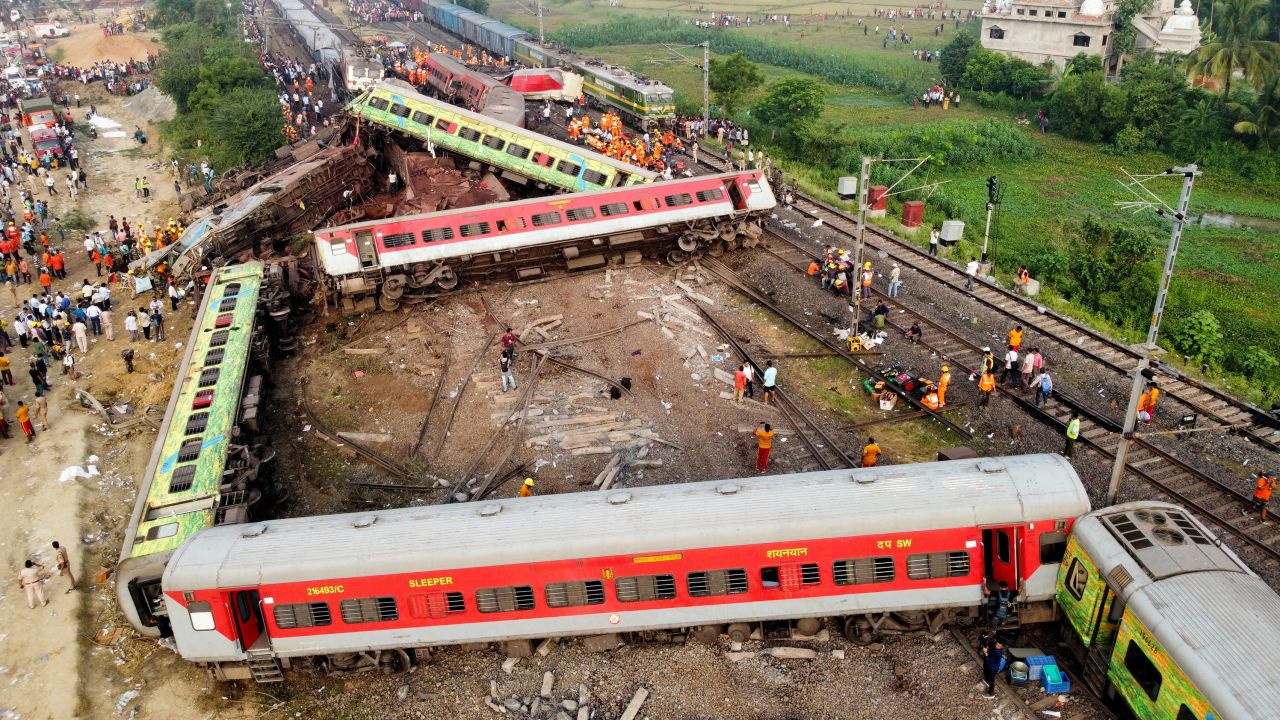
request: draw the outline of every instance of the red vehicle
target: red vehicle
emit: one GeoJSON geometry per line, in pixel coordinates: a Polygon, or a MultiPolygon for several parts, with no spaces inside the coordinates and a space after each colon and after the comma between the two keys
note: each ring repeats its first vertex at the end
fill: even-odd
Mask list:
{"type": "Polygon", "coordinates": [[[610,256],[643,251],[665,253],[672,263],[704,250],[714,255],[760,236],[759,222],[777,203],[761,171],[740,171],[692,178],[354,223],[314,231],[316,259],[329,283],[339,295],[364,295],[381,289],[380,303],[386,310],[395,310],[406,291],[453,290],[464,276],[488,276],[508,271],[520,279],[536,277],[545,266],[560,265],[574,271],[599,267],[610,262],[610,256]]]}
{"type": "Polygon", "coordinates": [[[854,641],[869,642],[880,634],[927,630],[978,617],[986,586],[1002,581],[1020,590],[1022,623],[1053,618],[1055,583],[1073,519],[1089,511],[1088,495],[1068,460],[1047,454],[702,482],[281,520],[201,530],[170,558],[161,582],[172,631],[181,657],[207,665],[217,679],[281,679],[280,670],[299,658],[313,658],[332,669],[356,670],[385,664],[401,670],[444,644],[503,642],[507,655],[529,654],[532,642],[545,637],[598,636],[606,643],[626,634],[745,640],[759,623],[791,622],[802,633],[817,632],[820,618],[835,618],[854,641]]]}
{"type": "Polygon", "coordinates": [[[432,52],[428,54],[421,69],[425,72],[427,82],[440,98],[457,104],[465,108],[519,127],[524,127],[524,96],[498,80],[482,73],[471,70],[445,53],[432,52]]]}
{"type": "Polygon", "coordinates": [[[41,125],[28,127],[32,147],[38,159],[42,159],[47,155],[51,154],[56,157],[60,157],[64,154],[62,142],[54,129],[41,125]]]}

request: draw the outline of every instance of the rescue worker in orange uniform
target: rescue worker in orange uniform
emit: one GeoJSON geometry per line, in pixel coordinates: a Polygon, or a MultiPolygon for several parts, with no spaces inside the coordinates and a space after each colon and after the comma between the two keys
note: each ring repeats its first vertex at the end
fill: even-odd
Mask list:
{"type": "Polygon", "coordinates": [[[1008,345],[1012,346],[1012,349],[1016,352],[1020,351],[1020,348],[1024,332],[1021,325],[1017,324],[1014,329],[1010,330],[1007,336],[1008,345]]]}
{"type": "Polygon", "coordinates": [[[1277,487],[1277,470],[1270,470],[1257,475],[1253,497],[1253,509],[1260,510],[1262,522],[1268,522],[1268,505],[1272,491],[1277,487]]]}
{"type": "Polygon", "coordinates": [[[938,388],[937,392],[939,408],[945,406],[946,402],[946,392],[951,382],[951,376],[948,366],[944,365],[941,369],[941,375],[938,382],[938,388]]]}
{"type": "Polygon", "coordinates": [[[988,371],[983,373],[978,381],[978,389],[980,393],[980,406],[986,406],[989,402],[990,398],[994,391],[996,385],[994,373],[988,371]]]}
{"type": "Polygon", "coordinates": [[[533,495],[534,481],[531,477],[529,478],[525,478],[524,482],[519,492],[519,497],[529,497],[533,495]]]}

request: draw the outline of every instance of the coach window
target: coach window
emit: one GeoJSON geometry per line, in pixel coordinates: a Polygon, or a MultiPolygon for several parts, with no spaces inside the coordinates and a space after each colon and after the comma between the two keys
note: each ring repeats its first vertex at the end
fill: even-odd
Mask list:
{"type": "Polygon", "coordinates": [[[407,247],[416,244],[416,238],[414,233],[410,232],[402,233],[387,234],[383,236],[382,241],[383,246],[388,249],[407,247]]]}
{"type": "Polygon", "coordinates": [[[340,601],[340,612],[344,623],[349,624],[389,621],[397,620],[399,615],[396,601],[394,597],[378,597],[376,598],[346,599],[340,601]]]}
{"type": "Polygon", "coordinates": [[[388,107],[389,103],[386,99],[374,97],[367,102],[370,106],[378,110],[385,111],[388,107]]]}
{"type": "Polygon", "coordinates": [[[612,203],[600,206],[600,211],[602,215],[607,217],[624,215],[628,213],[628,209],[626,203],[612,203]]]}
{"type": "Polygon", "coordinates": [[[833,581],[837,586],[892,582],[895,578],[895,570],[893,558],[888,556],[839,560],[833,562],[833,581]]]}
{"type": "Polygon", "coordinates": [[[724,198],[724,191],[718,188],[697,192],[696,196],[699,202],[717,201],[724,198]]]}
{"type": "Polygon", "coordinates": [[[530,153],[530,148],[513,143],[509,143],[505,149],[508,154],[520,159],[527,159],[530,153]]]}
{"type": "Polygon", "coordinates": [[[658,198],[654,197],[655,198],[646,198],[633,202],[633,206],[637,211],[656,210],[660,208],[660,202],[658,198]]]}
{"type": "Polygon", "coordinates": [[[687,589],[690,597],[701,597],[740,594],[745,594],[748,590],[747,572],[743,569],[723,569],[699,572],[692,572],[687,575],[687,589]]]}
{"type": "Polygon", "coordinates": [[[436,123],[435,128],[446,133],[452,134],[457,127],[455,123],[450,122],[447,118],[439,118],[436,123]]]}
{"type": "Polygon", "coordinates": [[[679,193],[667,196],[666,196],[664,200],[667,207],[677,207],[692,204],[693,200],[692,196],[687,193],[679,193]]]}
{"type": "Polygon", "coordinates": [[[963,551],[941,552],[915,554],[907,556],[907,575],[909,579],[920,580],[967,576],[970,570],[969,555],[963,551]]]}
{"type": "Polygon", "coordinates": [[[590,220],[595,218],[595,212],[593,208],[587,207],[581,208],[574,208],[566,210],[565,215],[569,221],[577,221],[590,220]]]}
{"type": "Polygon", "coordinates": [[[1186,705],[1182,704],[1176,716],[1175,720],[1198,720],[1198,719],[1194,712],[1186,705]]]}
{"type": "Polygon", "coordinates": [[[328,604],[324,602],[281,604],[275,606],[273,612],[276,626],[282,629],[289,629],[331,625],[332,621],[331,611],[328,604]]]}
{"type": "Polygon", "coordinates": [[[408,595],[409,615],[416,618],[440,618],[452,614],[465,612],[465,601],[461,592],[434,592],[408,595]]]}
{"type": "Polygon", "coordinates": [[[490,223],[482,221],[463,225],[459,227],[459,231],[462,237],[471,237],[489,234],[491,230],[490,223]]]}
{"type": "Polygon", "coordinates": [[[1041,534],[1039,538],[1040,564],[1049,564],[1060,563],[1064,558],[1067,542],[1067,537],[1065,531],[1054,531],[1041,534]]]}
{"type": "Polygon", "coordinates": [[[406,118],[408,117],[411,111],[406,105],[395,104],[390,107],[389,113],[399,117],[406,118]]]}
{"type": "Polygon", "coordinates": [[[1156,701],[1161,689],[1163,678],[1159,670],[1153,663],[1141,647],[1135,642],[1131,640],[1125,655],[1125,666],[1135,681],[1149,697],[1152,702],[1156,701]]]}
{"type": "Polygon", "coordinates": [[[334,255],[343,255],[347,254],[346,240],[330,240],[331,252],[334,255]]]}
{"type": "Polygon", "coordinates": [[[505,144],[505,141],[499,137],[491,135],[485,135],[482,141],[482,144],[494,150],[502,150],[505,144]]]}
{"type": "Polygon", "coordinates": [[[651,575],[615,578],[615,594],[620,602],[635,602],[672,599],[676,597],[676,587],[673,575],[651,575]]]}
{"type": "Polygon", "coordinates": [[[608,176],[600,172],[592,170],[586,170],[583,174],[583,179],[588,183],[601,186],[608,186],[608,176]]]}
{"type": "Polygon", "coordinates": [[[518,216],[507,219],[501,219],[497,221],[497,228],[500,233],[504,233],[510,231],[522,230],[526,228],[526,222],[523,217],[518,216]]]}
{"type": "Polygon", "coordinates": [[[535,608],[534,592],[532,586],[510,586],[505,587],[482,589],[475,592],[477,611],[483,613],[489,613],[531,610],[535,608]]]}
{"type": "Polygon", "coordinates": [[[470,128],[463,127],[459,129],[457,134],[464,139],[474,143],[480,141],[481,133],[478,132],[470,128]]]}
{"type": "Polygon", "coordinates": [[[430,126],[434,121],[434,116],[420,111],[416,111],[412,113],[411,120],[414,122],[424,126],[430,126]]]}
{"type": "Polygon", "coordinates": [[[193,629],[197,631],[209,631],[215,629],[215,625],[212,612],[211,603],[204,601],[193,601],[188,603],[187,608],[191,623],[193,629]]]}
{"type": "Polygon", "coordinates": [[[548,607],[556,608],[604,604],[605,598],[603,582],[598,579],[588,581],[575,581],[555,583],[550,583],[545,586],[545,596],[548,607]]]}
{"type": "Polygon", "coordinates": [[[151,541],[176,536],[178,531],[179,527],[179,522],[171,522],[149,528],[145,536],[146,541],[151,541]]]}
{"type": "Polygon", "coordinates": [[[1063,585],[1076,600],[1081,600],[1088,583],[1089,577],[1089,571],[1078,558],[1073,560],[1068,569],[1066,577],[1063,585]]]}
{"type": "Polygon", "coordinates": [[[187,492],[192,487],[197,467],[193,464],[179,466],[174,470],[169,483],[169,493],[187,492]]]}
{"type": "Polygon", "coordinates": [[[542,227],[561,224],[562,220],[560,213],[556,212],[546,212],[532,215],[531,220],[534,227],[542,227]]]}
{"type": "Polygon", "coordinates": [[[451,239],[455,236],[452,227],[431,228],[422,232],[422,241],[425,243],[437,242],[451,239]]]}
{"type": "Polygon", "coordinates": [[[570,176],[576,177],[581,172],[582,168],[581,166],[566,160],[565,160],[558,163],[557,170],[561,173],[570,176]]]}
{"type": "Polygon", "coordinates": [[[818,564],[789,564],[780,566],[766,567],[761,568],[761,586],[766,589],[780,589],[791,590],[803,586],[820,584],[820,572],[818,564]]]}

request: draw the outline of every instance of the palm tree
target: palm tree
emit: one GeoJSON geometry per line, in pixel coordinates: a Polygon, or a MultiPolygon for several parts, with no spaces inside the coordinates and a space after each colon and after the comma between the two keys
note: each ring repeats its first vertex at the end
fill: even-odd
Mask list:
{"type": "Polygon", "coordinates": [[[1242,118],[1234,124],[1233,129],[1238,134],[1255,135],[1258,140],[1258,149],[1270,152],[1272,138],[1280,138],[1280,75],[1273,74],[1265,83],[1259,94],[1256,109],[1237,103],[1231,103],[1227,106],[1242,118]]]}
{"type": "Polygon", "coordinates": [[[1232,77],[1237,69],[1242,70],[1246,77],[1257,85],[1276,72],[1280,61],[1280,52],[1276,43],[1266,40],[1268,33],[1268,6],[1266,0],[1218,0],[1208,41],[1188,57],[1188,69],[1193,73],[1210,76],[1222,80],[1224,101],[1229,97],[1232,77]]]}

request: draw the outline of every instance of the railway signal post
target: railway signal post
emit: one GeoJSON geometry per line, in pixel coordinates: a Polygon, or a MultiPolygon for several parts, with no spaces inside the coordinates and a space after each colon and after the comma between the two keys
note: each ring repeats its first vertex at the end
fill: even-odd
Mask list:
{"type": "Polygon", "coordinates": [[[1176,211],[1168,208],[1173,223],[1170,239],[1155,302],[1147,339],[1142,349],[1140,361],[1133,373],[1133,383],[1123,426],[1123,432],[1116,452],[1106,499],[1108,506],[1115,503],[1137,420],[1139,398],[1146,380],[1145,373],[1149,369],[1151,353],[1156,349],[1156,341],[1183,230],[1187,220],[1187,212],[1195,178],[1201,174],[1196,164],[1172,168],[1160,174],[1135,179],[1125,187],[1141,199],[1135,206],[1142,207],[1158,203],[1157,214],[1165,217],[1167,206],[1141,184],[1144,180],[1160,177],[1183,176],[1183,186],[1176,211]],[[1135,185],[1142,189],[1140,193],[1134,190],[1135,185]]]}

